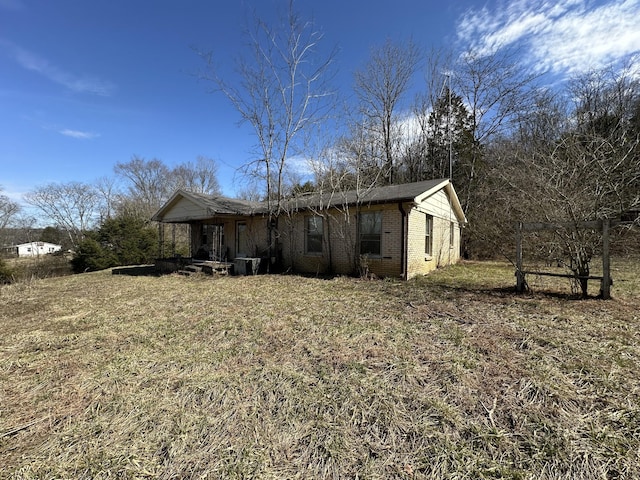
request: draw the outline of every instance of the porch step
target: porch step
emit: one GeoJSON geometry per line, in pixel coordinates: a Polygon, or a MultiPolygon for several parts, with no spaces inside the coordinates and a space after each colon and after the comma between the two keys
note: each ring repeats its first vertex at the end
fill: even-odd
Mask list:
{"type": "Polygon", "coordinates": [[[177,271],[177,273],[184,276],[188,276],[200,274],[204,271],[201,267],[193,265],[186,265],[181,269],[177,271]]]}
{"type": "Polygon", "coordinates": [[[182,269],[185,271],[193,273],[201,273],[203,270],[204,269],[200,266],[195,265],[191,264],[192,265],[187,265],[182,269]]]}
{"type": "Polygon", "coordinates": [[[229,271],[232,267],[232,265],[219,262],[212,262],[210,263],[206,263],[201,266],[203,273],[210,275],[224,275],[229,274],[229,271]]]}
{"type": "Polygon", "coordinates": [[[205,274],[213,276],[230,274],[233,269],[233,264],[228,262],[205,261],[200,263],[185,265],[181,268],[177,270],[177,273],[184,276],[188,276],[201,274],[205,274]]]}

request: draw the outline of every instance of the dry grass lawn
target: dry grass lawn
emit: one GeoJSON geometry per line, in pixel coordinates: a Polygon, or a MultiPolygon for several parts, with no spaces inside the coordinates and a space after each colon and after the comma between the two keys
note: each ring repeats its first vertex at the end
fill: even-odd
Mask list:
{"type": "Polygon", "coordinates": [[[363,478],[463,478],[564,479],[640,478],[640,261],[613,265],[613,300],[572,300],[532,277],[533,294],[514,296],[513,268],[497,263],[465,263],[410,282],[307,278],[295,276],[222,277],[132,276],[98,272],[0,287],[0,478],[363,478]]]}

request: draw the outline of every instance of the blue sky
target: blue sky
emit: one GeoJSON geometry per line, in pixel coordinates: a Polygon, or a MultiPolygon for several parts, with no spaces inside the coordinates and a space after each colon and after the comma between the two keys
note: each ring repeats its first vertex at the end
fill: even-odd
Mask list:
{"type": "MultiPolygon", "coordinates": [[[[271,21],[287,4],[281,0],[0,0],[0,184],[11,198],[20,200],[23,193],[48,182],[93,181],[102,176],[113,176],[113,166],[137,156],[161,159],[170,166],[204,156],[217,160],[223,193],[230,195],[243,187],[235,169],[249,160],[254,139],[247,128],[238,126],[239,116],[223,96],[207,93],[209,87],[194,75],[204,66],[194,49],[216,52],[227,78],[233,78],[232,61],[241,51],[248,10],[255,8],[260,17],[271,21]]],[[[296,9],[322,31],[326,48],[338,47],[336,86],[347,95],[352,85],[353,71],[366,62],[370,48],[389,40],[412,40],[426,50],[447,45],[474,46],[479,51],[490,51],[496,44],[521,46],[523,68],[536,68],[560,77],[586,69],[602,67],[611,61],[640,52],[640,0],[565,0],[534,2],[526,0],[462,1],[402,0],[297,0],[296,9]]]]}

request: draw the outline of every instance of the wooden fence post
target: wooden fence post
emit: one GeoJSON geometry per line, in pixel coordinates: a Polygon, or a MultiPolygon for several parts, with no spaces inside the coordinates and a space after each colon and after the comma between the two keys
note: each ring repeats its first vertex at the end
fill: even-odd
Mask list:
{"type": "Polygon", "coordinates": [[[610,299],[610,288],[611,284],[610,269],[609,242],[610,219],[606,218],[602,220],[602,228],[603,260],[603,277],[601,285],[601,294],[603,299],[610,299]]]}
{"type": "Polygon", "coordinates": [[[522,244],[522,222],[518,222],[516,226],[516,289],[517,293],[522,293],[525,289],[525,280],[523,271],[522,244]]]}

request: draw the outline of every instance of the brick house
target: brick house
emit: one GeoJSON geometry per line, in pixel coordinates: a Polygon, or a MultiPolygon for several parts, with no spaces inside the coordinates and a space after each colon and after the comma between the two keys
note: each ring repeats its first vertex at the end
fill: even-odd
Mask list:
{"type": "Polygon", "coordinates": [[[298,272],[343,274],[366,273],[407,279],[456,262],[460,259],[461,228],[466,220],[453,186],[447,178],[406,184],[372,188],[367,190],[303,195],[283,202],[279,214],[272,217],[270,229],[267,204],[194,193],[178,190],[151,219],[160,223],[161,243],[163,239],[164,224],[178,223],[190,225],[191,256],[202,260],[231,261],[237,258],[261,258],[262,264],[279,263],[282,268],[298,272]],[[268,239],[270,230],[272,238],[271,250],[268,239]]]}

